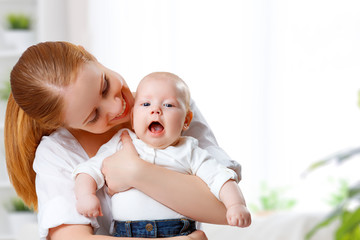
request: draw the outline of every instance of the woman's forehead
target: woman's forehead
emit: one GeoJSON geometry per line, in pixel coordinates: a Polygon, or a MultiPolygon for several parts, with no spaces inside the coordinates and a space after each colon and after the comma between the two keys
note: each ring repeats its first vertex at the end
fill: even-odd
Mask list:
{"type": "Polygon", "coordinates": [[[65,112],[65,123],[68,125],[77,125],[73,127],[79,127],[83,122],[96,105],[99,97],[99,93],[101,93],[102,76],[102,72],[98,65],[92,62],[81,65],[79,69],[74,82],[67,87],[65,92],[64,99],[65,104],[64,108],[65,112]]]}

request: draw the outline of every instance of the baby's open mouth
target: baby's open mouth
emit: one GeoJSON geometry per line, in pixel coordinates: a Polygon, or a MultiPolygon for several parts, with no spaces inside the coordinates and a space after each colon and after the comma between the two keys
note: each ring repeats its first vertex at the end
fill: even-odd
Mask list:
{"type": "Polygon", "coordinates": [[[155,133],[159,133],[163,131],[164,129],[165,128],[161,125],[162,124],[156,121],[153,122],[152,121],[148,128],[151,131],[149,132],[155,133]]]}

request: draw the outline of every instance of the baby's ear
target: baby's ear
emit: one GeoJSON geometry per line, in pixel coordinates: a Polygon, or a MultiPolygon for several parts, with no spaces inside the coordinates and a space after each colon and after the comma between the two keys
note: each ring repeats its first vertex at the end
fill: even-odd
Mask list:
{"type": "Polygon", "coordinates": [[[189,110],[186,115],[184,123],[183,128],[184,131],[188,129],[191,122],[193,118],[193,114],[192,111],[189,110]]]}

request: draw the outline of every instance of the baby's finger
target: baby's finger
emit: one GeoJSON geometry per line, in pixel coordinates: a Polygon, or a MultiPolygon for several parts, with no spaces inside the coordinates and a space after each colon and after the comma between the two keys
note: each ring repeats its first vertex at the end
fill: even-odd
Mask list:
{"type": "Polygon", "coordinates": [[[231,226],[237,226],[237,221],[235,217],[229,217],[228,220],[228,224],[231,226]]]}
{"type": "Polygon", "coordinates": [[[251,225],[251,218],[247,219],[245,219],[244,222],[244,227],[247,227],[251,225]]]}
{"type": "Polygon", "coordinates": [[[241,217],[239,220],[238,218],[237,225],[237,226],[241,227],[245,227],[245,223],[243,219],[241,217]]]}
{"type": "Polygon", "coordinates": [[[121,141],[124,143],[122,144],[126,144],[132,141],[130,136],[127,130],[125,130],[121,133],[120,140],[121,141]]]}
{"type": "Polygon", "coordinates": [[[128,132],[127,131],[123,131],[121,135],[121,140],[123,145],[123,149],[124,148],[128,151],[130,151],[137,154],[137,152],[134,145],[133,144],[132,140],[128,132]]]}

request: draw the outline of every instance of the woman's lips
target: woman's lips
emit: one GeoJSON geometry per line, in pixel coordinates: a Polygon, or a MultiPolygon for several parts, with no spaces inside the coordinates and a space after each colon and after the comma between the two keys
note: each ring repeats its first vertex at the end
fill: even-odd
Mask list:
{"type": "Polygon", "coordinates": [[[123,105],[122,110],[120,113],[115,116],[115,119],[118,119],[123,117],[123,115],[127,114],[125,113],[127,106],[127,104],[124,98],[122,98],[122,104],[123,102],[122,107],[123,105]]]}

